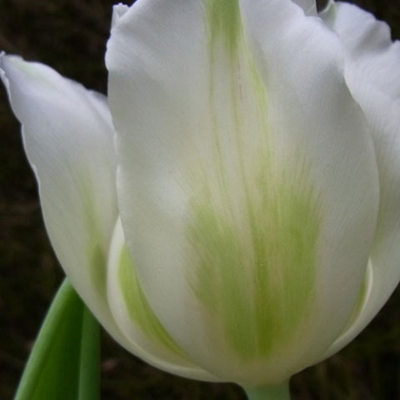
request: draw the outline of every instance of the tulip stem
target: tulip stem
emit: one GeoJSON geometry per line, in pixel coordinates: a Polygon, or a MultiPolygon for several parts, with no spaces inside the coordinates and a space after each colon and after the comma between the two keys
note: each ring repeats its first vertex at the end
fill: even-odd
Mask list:
{"type": "Polygon", "coordinates": [[[266,386],[260,387],[245,387],[244,389],[246,393],[249,400],[290,400],[289,381],[279,385],[266,386]]]}

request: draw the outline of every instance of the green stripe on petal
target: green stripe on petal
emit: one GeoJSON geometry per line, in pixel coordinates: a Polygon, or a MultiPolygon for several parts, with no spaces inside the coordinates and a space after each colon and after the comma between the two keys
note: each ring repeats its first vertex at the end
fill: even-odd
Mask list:
{"type": "Polygon", "coordinates": [[[138,281],[126,246],[123,247],[120,253],[118,272],[118,278],[123,298],[130,317],[140,328],[149,340],[154,340],[175,354],[185,359],[187,357],[164,328],[159,321],[153,312],[143,293],[138,281]]]}
{"type": "Polygon", "coordinates": [[[320,202],[310,175],[311,168],[305,156],[298,151],[278,156],[271,151],[274,147],[274,133],[268,119],[267,88],[255,66],[240,21],[240,11],[237,1],[210,1],[206,2],[210,10],[208,22],[211,34],[210,73],[210,112],[212,123],[207,157],[198,160],[189,168],[190,216],[187,233],[190,244],[188,264],[192,266],[187,278],[196,297],[204,308],[204,317],[210,327],[210,338],[216,331],[216,326],[220,327],[229,346],[244,360],[266,357],[288,345],[307,323],[307,318],[312,312],[316,274],[316,254],[320,228],[320,202]]]}
{"type": "Polygon", "coordinates": [[[210,43],[213,48],[220,39],[224,45],[232,56],[236,53],[241,32],[242,32],[241,26],[239,5],[238,0],[205,0],[206,16],[210,31],[210,43]]]}
{"type": "Polygon", "coordinates": [[[268,170],[261,170],[255,175],[254,184],[258,179],[259,185],[242,204],[240,209],[233,204],[229,195],[225,199],[225,211],[211,200],[213,196],[206,190],[192,201],[192,220],[189,230],[189,235],[196,267],[195,277],[192,281],[192,286],[198,300],[202,303],[217,325],[221,324],[228,343],[243,359],[252,359],[269,355],[272,351],[288,343],[309,313],[313,304],[316,269],[316,250],[320,223],[318,201],[311,187],[300,186],[295,180],[303,177],[286,174],[272,180],[268,170]]]}

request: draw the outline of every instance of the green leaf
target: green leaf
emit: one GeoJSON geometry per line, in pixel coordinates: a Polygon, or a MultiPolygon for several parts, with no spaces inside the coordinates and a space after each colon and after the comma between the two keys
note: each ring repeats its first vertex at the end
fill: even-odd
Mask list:
{"type": "Polygon", "coordinates": [[[67,279],[66,279],[60,288],[49,310],[32,351],[20,383],[15,400],[98,400],[100,383],[99,375],[100,356],[99,345],[99,325],[95,319],[76,293],[67,279]]]}

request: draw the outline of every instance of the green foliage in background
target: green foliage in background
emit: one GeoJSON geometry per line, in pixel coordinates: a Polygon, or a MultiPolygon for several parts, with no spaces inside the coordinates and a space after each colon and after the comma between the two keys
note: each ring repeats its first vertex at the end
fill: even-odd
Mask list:
{"type": "MultiPolygon", "coordinates": [[[[63,279],[63,275],[51,249],[43,225],[35,180],[23,153],[18,124],[10,111],[4,91],[0,90],[0,322],[0,399],[9,400],[13,397],[29,353],[54,294],[63,279]]],[[[112,5],[116,0],[0,0],[0,50],[21,55],[28,60],[38,60],[53,67],[63,75],[84,83],[86,87],[106,93],[107,75],[104,63],[105,47],[109,32],[112,5]]],[[[292,382],[293,400],[400,400],[400,291],[399,288],[372,324],[346,349],[327,361],[294,377],[292,382]]],[[[234,400],[245,399],[244,392],[237,386],[194,382],[172,376],[152,368],[125,351],[103,333],[102,378],[102,400],[213,400],[234,400]]],[[[354,2],[391,24],[394,39],[400,37],[400,0],[360,0],[354,2]]]]}

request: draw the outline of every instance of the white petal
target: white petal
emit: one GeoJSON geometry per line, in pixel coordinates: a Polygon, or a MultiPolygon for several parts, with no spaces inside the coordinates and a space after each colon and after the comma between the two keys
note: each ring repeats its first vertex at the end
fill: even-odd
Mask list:
{"type": "Polygon", "coordinates": [[[307,15],[317,15],[317,11],[316,2],[315,0],[293,0],[293,2],[302,8],[306,16],[307,15]]]}
{"type": "Polygon", "coordinates": [[[147,362],[158,368],[174,374],[193,379],[212,381],[219,380],[193,364],[168,334],[152,311],[143,294],[132,263],[126,247],[125,240],[120,220],[118,220],[114,232],[109,255],[109,263],[107,279],[109,304],[114,317],[119,327],[129,342],[131,351],[147,362]]]}
{"type": "Polygon", "coordinates": [[[42,64],[25,62],[19,57],[1,55],[0,62],[1,77],[7,88],[12,108],[21,123],[25,148],[29,160],[38,180],[41,204],[47,230],[58,259],[77,291],[103,325],[123,344],[126,344],[111,315],[106,300],[106,259],[114,224],[118,216],[115,185],[116,158],[113,147],[113,130],[108,107],[105,98],[99,94],[88,91],[78,84],[64,78],[50,68],[42,64]]]}
{"type": "Polygon", "coordinates": [[[126,12],[129,8],[127,5],[119,3],[119,4],[113,6],[112,23],[112,27],[117,24],[119,20],[126,12]]]}
{"type": "Polygon", "coordinates": [[[387,300],[398,284],[400,279],[400,115],[400,42],[392,43],[389,27],[385,23],[377,21],[372,15],[350,4],[338,3],[330,8],[323,16],[330,26],[339,34],[346,51],[346,79],[350,89],[364,112],[372,132],[376,151],[381,195],[378,224],[371,255],[372,283],[368,297],[358,317],[353,324],[332,347],[326,355],[333,354],[352,340],[371,320],[387,300]]]}
{"type": "Polygon", "coordinates": [[[114,26],[108,48],[107,63],[110,73],[110,104],[118,136],[118,148],[121,167],[118,179],[121,216],[127,241],[143,292],[161,323],[191,359],[215,375],[249,385],[277,382],[313,362],[325,351],[346,325],[356,304],[366,270],[378,207],[378,182],[374,151],[363,115],[350,95],[343,77],[343,56],[338,38],[315,17],[307,18],[298,6],[287,0],[239,1],[152,0],[136,2],[114,26]],[[255,256],[251,251],[248,258],[228,242],[225,253],[235,264],[221,280],[222,271],[212,251],[205,268],[199,268],[199,260],[192,254],[225,227],[209,218],[211,214],[231,221],[236,228],[232,236],[242,244],[253,242],[251,219],[261,235],[280,218],[281,210],[284,222],[296,226],[290,235],[283,222],[275,224],[282,239],[269,238],[280,250],[267,250],[259,243],[260,252],[272,255],[264,261],[275,265],[264,271],[260,262],[247,266],[255,256]],[[293,251],[289,237],[301,247],[303,239],[308,245],[301,250],[312,259],[315,270],[304,272],[305,261],[285,270],[283,285],[272,256],[291,258],[293,251]],[[191,226],[195,207],[200,218],[208,199],[211,211],[200,222],[211,221],[213,229],[195,240],[191,226]],[[225,279],[236,284],[230,308],[218,315],[224,295],[215,288],[225,279]],[[265,310],[278,325],[259,327],[248,311],[252,306],[259,315],[265,310]],[[273,304],[279,306],[275,313],[266,304],[274,279],[280,287],[296,289],[278,292],[273,304]],[[290,314],[303,313],[290,337],[279,337],[280,324],[288,331],[290,314]],[[262,332],[277,345],[256,354],[262,332]],[[196,292],[196,278],[211,282],[209,291],[196,292]],[[298,197],[298,202],[275,201],[274,194],[289,196],[290,191],[298,197]],[[248,335],[238,335],[241,349],[233,351],[235,336],[242,328],[248,335]],[[226,324],[231,324],[231,343],[226,337],[226,324]],[[264,275],[259,280],[252,273],[252,267],[264,275]],[[297,295],[309,293],[296,305],[297,295]],[[253,290],[257,281],[263,290],[253,290]],[[279,320],[279,310],[287,311],[279,320]],[[262,210],[263,195],[268,199],[262,210]],[[300,212],[303,204],[307,213],[300,212]]]}

